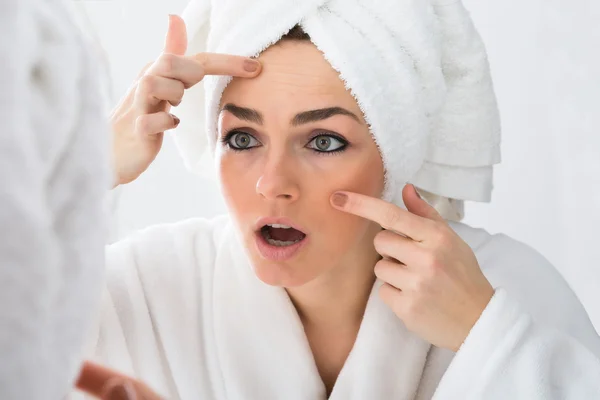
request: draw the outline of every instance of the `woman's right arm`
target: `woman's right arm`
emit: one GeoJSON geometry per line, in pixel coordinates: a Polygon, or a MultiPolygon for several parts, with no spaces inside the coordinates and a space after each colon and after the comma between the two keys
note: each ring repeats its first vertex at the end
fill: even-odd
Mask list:
{"type": "MultiPolygon", "coordinates": [[[[114,173],[114,186],[130,183],[142,174],[154,160],[161,148],[164,132],[177,127],[178,118],[170,113],[171,107],[179,105],[183,98],[185,90],[199,83],[207,75],[225,75],[250,78],[260,74],[260,65],[257,61],[239,56],[203,53],[185,57],[187,46],[186,28],[182,18],[171,15],[164,51],[156,61],[146,66],[111,115],[114,173]],[[257,64],[259,68],[252,72],[244,69],[248,61],[257,64]]],[[[188,236],[203,237],[206,247],[202,262],[210,262],[211,235],[203,236],[210,231],[208,224],[197,223],[184,223],[171,232],[169,227],[154,228],[116,243],[107,248],[106,259],[106,287],[96,325],[88,342],[87,353],[93,358],[132,376],[139,375],[132,352],[138,355],[142,348],[149,360],[160,350],[153,340],[153,321],[148,317],[153,299],[148,299],[143,276],[159,276],[160,271],[151,271],[161,265],[168,269],[178,262],[179,254],[175,254],[170,240],[189,242],[188,236]],[[147,254],[161,247],[160,262],[147,254]]],[[[147,382],[150,386],[164,389],[169,387],[168,378],[157,377],[160,381],[147,382]]],[[[80,398],[73,394],[71,399],[80,398]]]]}
{"type": "Polygon", "coordinates": [[[179,105],[183,98],[185,90],[199,83],[207,75],[224,75],[249,78],[254,77],[260,73],[260,64],[256,60],[239,56],[204,53],[188,56],[184,55],[187,49],[187,37],[185,22],[179,16],[170,16],[169,28],[165,43],[164,51],[155,62],[146,66],[111,115],[111,122],[113,137],[113,156],[115,172],[115,186],[132,182],[146,170],[156,157],[162,145],[164,132],[176,128],[179,122],[178,118],[170,113],[171,107],[179,105]],[[259,67],[251,72],[244,67],[250,62],[259,67]]]}

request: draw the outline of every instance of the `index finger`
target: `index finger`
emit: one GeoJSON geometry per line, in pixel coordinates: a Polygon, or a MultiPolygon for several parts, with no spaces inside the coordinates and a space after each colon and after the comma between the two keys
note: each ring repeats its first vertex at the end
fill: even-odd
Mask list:
{"type": "Polygon", "coordinates": [[[425,222],[425,219],[411,213],[395,205],[380,199],[352,192],[336,192],[332,197],[332,203],[338,209],[368,219],[377,223],[387,230],[391,230],[406,236],[414,240],[419,241],[425,240],[427,236],[428,226],[425,222]]]}
{"type": "Polygon", "coordinates": [[[260,73],[261,67],[260,62],[254,59],[246,57],[228,54],[212,53],[200,53],[189,57],[197,62],[203,67],[205,75],[221,75],[239,77],[254,77],[260,73]]]}
{"type": "Polygon", "coordinates": [[[164,53],[146,70],[145,75],[157,75],[163,77],[181,81],[186,89],[190,88],[203,80],[206,75],[225,75],[250,78],[259,74],[261,70],[261,66],[259,62],[250,58],[225,54],[209,53],[201,53],[191,56],[180,56],[168,53],[164,53]]]}

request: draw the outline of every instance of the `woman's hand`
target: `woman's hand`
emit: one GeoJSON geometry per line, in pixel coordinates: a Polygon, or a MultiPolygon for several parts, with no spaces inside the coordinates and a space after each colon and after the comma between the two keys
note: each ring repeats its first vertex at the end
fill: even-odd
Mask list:
{"type": "Polygon", "coordinates": [[[180,120],[169,112],[172,106],[176,106],[181,103],[185,90],[200,82],[207,75],[226,75],[250,78],[260,74],[260,63],[250,58],[220,54],[202,53],[191,56],[184,56],[187,49],[187,37],[185,22],[179,16],[170,16],[169,28],[163,53],[156,61],[145,68],[111,115],[111,125],[113,133],[113,150],[116,178],[115,186],[128,183],[134,180],[149,167],[157,155],[162,145],[164,131],[175,128],[180,120]]]}
{"type": "Polygon", "coordinates": [[[332,196],[332,204],[338,209],[377,222],[385,229],[377,235],[374,242],[376,250],[384,258],[375,265],[375,275],[384,282],[379,294],[410,330],[434,345],[455,351],[459,349],[494,294],[494,289],[483,274],[472,250],[450,227],[434,208],[422,200],[412,185],[407,185],[403,191],[403,198],[408,211],[382,200],[354,193],[338,192],[332,196]]]}
{"type": "Polygon", "coordinates": [[[76,383],[76,388],[87,394],[102,400],[161,400],[161,397],[152,391],[148,386],[141,382],[112,370],[90,362],[85,362],[83,366],[79,377],[76,383]]]}

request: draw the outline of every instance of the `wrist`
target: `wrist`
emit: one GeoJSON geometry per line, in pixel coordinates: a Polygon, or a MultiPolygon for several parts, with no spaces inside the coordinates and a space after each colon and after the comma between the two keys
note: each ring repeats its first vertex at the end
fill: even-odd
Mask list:
{"type": "Polygon", "coordinates": [[[471,311],[464,314],[468,316],[464,321],[461,338],[451,349],[452,351],[457,352],[460,348],[471,332],[476,323],[478,322],[481,316],[489,304],[495,293],[494,289],[490,283],[489,287],[485,288],[477,299],[473,301],[471,311]]]}

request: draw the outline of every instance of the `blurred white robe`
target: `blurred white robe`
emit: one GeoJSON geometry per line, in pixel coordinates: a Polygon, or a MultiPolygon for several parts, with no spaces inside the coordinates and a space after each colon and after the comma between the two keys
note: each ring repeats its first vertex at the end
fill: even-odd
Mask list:
{"type": "Polygon", "coordinates": [[[92,55],[65,2],[58,0],[1,0],[0,5],[0,399],[5,400],[43,400],[64,398],[70,391],[79,370],[83,355],[83,345],[93,322],[94,310],[98,307],[102,291],[106,216],[103,203],[109,186],[107,113],[100,85],[99,61],[92,55]]]}

